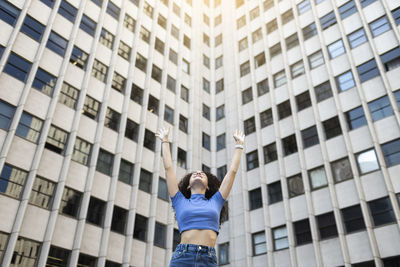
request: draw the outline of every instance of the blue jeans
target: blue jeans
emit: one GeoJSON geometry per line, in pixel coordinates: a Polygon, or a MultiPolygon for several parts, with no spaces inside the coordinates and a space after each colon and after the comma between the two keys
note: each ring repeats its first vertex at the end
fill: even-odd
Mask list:
{"type": "Polygon", "coordinates": [[[190,244],[178,244],[178,245],[172,255],[169,267],[217,267],[217,259],[215,250],[213,247],[200,245],[190,244]]]}

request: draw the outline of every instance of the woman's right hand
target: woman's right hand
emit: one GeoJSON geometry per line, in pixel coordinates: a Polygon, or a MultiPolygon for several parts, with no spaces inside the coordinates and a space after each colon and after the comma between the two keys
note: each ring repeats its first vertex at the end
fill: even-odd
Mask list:
{"type": "Polygon", "coordinates": [[[156,134],[154,135],[156,136],[162,141],[169,141],[168,137],[170,129],[168,126],[168,128],[164,127],[159,129],[158,129],[156,134]]]}

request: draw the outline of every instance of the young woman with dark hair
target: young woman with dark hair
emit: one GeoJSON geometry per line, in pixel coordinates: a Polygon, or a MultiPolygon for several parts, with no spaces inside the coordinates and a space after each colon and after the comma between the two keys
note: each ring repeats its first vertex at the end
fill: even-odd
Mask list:
{"type": "Polygon", "coordinates": [[[171,258],[170,267],[199,266],[206,267],[210,266],[217,267],[217,259],[214,248],[221,223],[221,217],[223,217],[226,211],[224,205],[232,187],[239,165],[244,143],[244,134],[236,129],[233,135],[236,143],[231,164],[222,182],[214,175],[208,172],[204,172],[200,170],[186,174],[178,184],[175,172],[173,168],[168,139],[169,129],[162,128],[157,131],[156,136],[162,141],[162,154],[168,190],[171,199],[181,236],[181,242],[176,248],[171,258]]]}

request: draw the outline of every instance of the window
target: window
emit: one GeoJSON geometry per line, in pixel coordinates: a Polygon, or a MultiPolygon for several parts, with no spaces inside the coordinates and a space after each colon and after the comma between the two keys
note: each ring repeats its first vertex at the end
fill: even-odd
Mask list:
{"type": "Polygon", "coordinates": [[[336,83],[339,90],[339,92],[345,91],[349,89],[354,87],[355,85],[354,79],[352,74],[351,70],[344,73],[339,75],[340,76],[335,77],[336,83]]]}
{"type": "Polygon", "coordinates": [[[293,19],[293,14],[292,9],[289,9],[289,10],[282,14],[282,23],[283,25],[287,23],[293,19]]]}
{"type": "Polygon", "coordinates": [[[215,61],[215,69],[217,69],[221,67],[222,67],[223,63],[223,56],[220,56],[216,58],[215,61]]]}
{"type": "Polygon", "coordinates": [[[273,7],[274,5],[274,1],[272,0],[266,0],[263,2],[263,6],[264,12],[273,7]]]}
{"type": "Polygon", "coordinates": [[[60,6],[58,12],[61,15],[71,22],[74,23],[76,15],[77,15],[77,8],[76,8],[67,2],[68,1],[63,0],[62,2],[61,0],[60,6]]]}
{"type": "Polygon", "coordinates": [[[78,264],[77,267],[95,266],[97,261],[96,258],[91,256],[80,253],[79,256],[78,260],[78,264]]]}
{"type": "Polygon", "coordinates": [[[261,128],[263,128],[265,127],[273,124],[273,117],[271,108],[260,113],[260,116],[261,128]]]}
{"type": "Polygon", "coordinates": [[[239,53],[240,52],[248,48],[248,40],[246,36],[245,38],[241,39],[238,44],[239,49],[239,53]]]}
{"type": "Polygon", "coordinates": [[[151,95],[149,95],[148,106],[148,111],[155,114],[156,115],[158,115],[159,111],[159,100],[153,96],[151,95]]]}
{"type": "Polygon", "coordinates": [[[274,75],[273,77],[274,81],[274,87],[276,88],[281,86],[285,84],[286,84],[286,75],[284,70],[283,70],[275,74],[274,75]]]}
{"type": "Polygon", "coordinates": [[[252,101],[253,100],[252,89],[251,87],[243,91],[242,92],[242,104],[244,105],[252,101]]]}
{"type": "Polygon", "coordinates": [[[211,172],[211,168],[204,164],[202,164],[202,170],[205,172],[211,172]]]}
{"type": "Polygon", "coordinates": [[[323,187],[327,185],[327,182],[325,170],[323,166],[309,171],[309,175],[312,189],[317,189],[323,187]]]}
{"type": "Polygon", "coordinates": [[[189,15],[185,13],[185,18],[184,18],[186,25],[187,23],[190,27],[192,25],[192,21],[190,16],[189,15]]]}
{"type": "Polygon", "coordinates": [[[104,174],[111,176],[112,172],[114,157],[114,155],[102,149],[100,149],[97,161],[96,170],[104,174]]]}
{"type": "Polygon", "coordinates": [[[210,82],[206,79],[203,77],[203,90],[207,92],[208,93],[210,93],[210,82]]]}
{"type": "Polygon", "coordinates": [[[210,22],[210,20],[208,16],[203,13],[203,22],[207,25],[209,26],[210,22]]]}
{"type": "Polygon", "coordinates": [[[327,81],[323,83],[318,85],[314,88],[317,100],[317,102],[321,102],[326,99],[330,98],[332,96],[332,92],[331,87],[329,81],[327,81]]]}
{"type": "Polygon", "coordinates": [[[206,105],[203,103],[202,114],[203,112],[203,117],[209,120],[210,120],[210,108],[206,105]]]}
{"type": "Polygon", "coordinates": [[[254,233],[252,235],[253,253],[253,256],[259,255],[267,253],[267,249],[265,232],[264,231],[260,231],[262,232],[254,233]]]}
{"type": "Polygon", "coordinates": [[[171,35],[178,40],[179,40],[179,30],[176,26],[172,25],[171,26],[171,35]]]}
{"type": "Polygon", "coordinates": [[[288,100],[281,103],[277,106],[279,118],[280,120],[290,116],[292,114],[290,105],[290,101],[288,100]]]}
{"type": "Polygon", "coordinates": [[[103,221],[103,217],[105,213],[106,206],[106,202],[92,196],[90,198],[89,207],[88,207],[86,220],[89,222],[99,226],[102,227],[103,221]]]}
{"type": "Polygon", "coordinates": [[[56,77],[40,68],[39,67],[36,73],[35,78],[33,82],[32,87],[36,89],[49,96],[52,96],[53,90],[55,86],[57,78],[56,77]]]}
{"type": "Polygon", "coordinates": [[[288,236],[286,226],[283,226],[279,227],[272,229],[273,235],[274,249],[275,251],[287,248],[289,247],[288,236]]]}
{"type": "Polygon", "coordinates": [[[300,195],[304,193],[304,187],[301,174],[300,174],[287,178],[288,191],[290,199],[292,197],[294,197],[300,195]]]}
{"type": "Polygon", "coordinates": [[[152,67],[152,71],[151,76],[152,78],[160,83],[161,83],[162,74],[162,70],[157,66],[153,64],[152,67]]]}
{"type": "Polygon", "coordinates": [[[210,136],[203,132],[202,135],[202,147],[208,150],[210,150],[210,136]]]}
{"type": "Polygon", "coordinates": [[[295,135],[293,135],[295,134],[291,135],[282,139],[282,144],[283,148],[284,156],[288,156],[289,155],[297,152],[298,150],[295,135]]]}
{"type": "Polygon", "coordinates": [[[108,70],[108,67],[104,64],[96,59],[94,61],[92,72],[92,76],[105,83],[106,81],[107,74],[108,70]]]}
{"type": "Polygon", "coordinates": [[[300,15],[304,13],[311,8],[310,3],[310,1],[309,0],[305,0],[301,2],[297,5],[298,13],[300,15]]]}
{"type": "Polygon", "coordinates": [[[218,253],[219,265],[229,264],[229,242],[225,242],[227,243],[219,244],[218,247],[218,253]]]}
{"type": "Polygon", "coordinates": [[[224,106],[224,104],[216,108],[216,119],[217,121],[225,117],[224,106]]]}
{"type": "Polygon", "coordinates": [[[249,198],[250,210],[253,210],[259,208],[263,206],[262,199],[261,188],[256,188],[258,189],[254,189],[250,191],[249,192],[249,198]]]}
{"type": "Polygon", "coordinates": [[[172,90],[170,91],[175,92],[176,86],[176,80],[169,75],[167,75],[167,89],[172,90]]]}
{"type": "Polygon", "coordinates": [[[103,28],[102,28],[99,40],[99,42],[108,48],[112,50],[113,49],[114,39],[115,39],[114,35],[110,33],[110,32],[103,28]]]}
{"type": "Polygon", "coordinates": [[[222,20],[222,16],[220,13],[219,15],[215,17],[214,21],[214,25],[215,27],[221,24],[222,20]]]}
{"type": "Polygon", "coordinates": [[[186,151],[178,147],[178,156],[177,158],[178,162],[178,166],[180,166],[182,168],[186,169],[187,167],[187,162],[186,164],[187,157],[187,155],[186,151]]]}
{"type": "Polygon", "coordinates": [[[294,229],[296,241],[296,245],[301,245],[309,243],[313,242],[312,241],[311,229],[310,228],[309,219],[304,219],[300,221],[298,221],[293,223],[294,227],[293,226],[294,229]]]}
{"type": "Polygon", "coordinates": [[[159,177],[158,194],[158,198],[159,198],[168,202],[169,201],[169,197],[167,187],[166,180],[160,177],[159,177]]]}
{"type": "Polygon", "coordinates": [[[356,155],[356,159],[358,164],[359,170],[361,174],[365,174],[379,169],[379,165],[377,159],[374,149],[371,149],[360,153],[356,155]]]}
{"type": "Polygon", "coordinates": [[[132,17],[127,14],[126,13],[124,20],[124,25],[127,29],[133,33],[135,29],[136,22],[132,17]]]}
{"type": "Polygon", "coordinates": [[[27,140],[32,142],[35,143],[38,141],[40,134],[42,128],[43,122],[42,120],[29,114],[23,111],[20,121],[16,130],[16,135],[26,139],[27,140]]]}
{"type": "Polygon", "coordinates": [[[399,25],[400,25],[400,8],[397,8],[391,11],[396,24],[399,25]]]}
{"type": "Polygon", "coordinates": [[[225,166],[222,166],[218,168],[217,169],[217,176],[220,181],[222,181],[227,173],[227,165],[223,165],[225,166]]]}
{"type": "Polygon", "coordinates": [[[181,240],[181,239],[180,235],[179,230],[174,228],[173,231],[173,250],[174,252],[178,244],[180,244],[181,240]]]}
{"type": "Polygon", "coordinates": [[[268,79],[265,79],[257,83],[257,90],[258,96],[260,96],[268,92],[269,92],[269,88],[268,79]]]}
{"type": "Polygon", "coordinates": [[[73,152],[72,159],[73,160],[86,166],[87,166],[89,162],[89,158],[91,153],[91,149],[92,145],[89,143],[79,138],[77,138],[75,143],[73,152]]]}
{"type": "Polygon", "coordinates": [[[237,20],[237,24],[236,22],[237,26],[237,29],[239,29],[245,25],[246,25],[246,18],[244,14],[243,16],[238,19],[237,20]]]}
{"type": "Polygon", "coordinates": [[[113,2],[109,1],[108,2],[108,3],[106,11],[107,13],[117,20],[118,20],[120,12],[120,11],[119,7],[114,4],[113,2]]]}
{"type": "Polygon", "coordinates": [[[397,47],[393,49],[380,56],[381,60],[385,67],[385,70],[388,71],[392,70],[396,68],[400,67],[400,47],[397,47]]]}
{"type": "Polygon", "coordinates": [[[331,59],[335,58],[345,53],[345,49],[343,43],[344,42],[340,39],[341,40],[336,41],[328,46],[328,51],[331,59]]]}
{"type": "Polygon", "coordinates": [[[169,60],[175,64],[176,66],[177,64],[178,56],[176,52],[170,48],[169,53],[169,60]]]}
{"type": "Polygon", "coordinates": [[[149,193],[151,192],[152,182],[152,173],[142,168],[140,174],[139,189],[145,192],[149,193]]]}
{"type": "MultiPolygon", "coordinates": [[[[45,29],[45,26],[43,25],[39,22],[28,15],[26,15],[26,16],[20,31],[24,33],[33,39],[38,42],[40,42],[45,29]]],[[[65,1],[61,2],[64,3],[65,1]]]]}
{"type": "Polygon", "coordinates": [[[75,46],[74,47],[72,51],[70,59],[70,63],[84,70],[86,70],[86,66],[88,58],[88,54],[79,48],[75,46]]]}
{"type": "Polygon", "coordinates": [[[389,197],[385,197],[383,198],[382,198],[367,202],[371,213],[372,219],[373,217],[374,226],[378,226],[394,222],[396,222],[396,220],[394,212],[389,197]]]}
{"type": "Polygon", "coordinates": [[[20,13],[20,10],[16,7],[7,1],[3,1],[1,2],[0,11],[0,19],[13,27],[20,13]]]}
{"type": "Polygon", "coordinates": [[[29,72],[31,68],[32,63],[26,60],[13,52],[12,51],[4,68],[4,72],[17,79],[23,82],[25,82],[29,72]]]}
{"type": "Polygon", "coordinates": [[[372,3],[376,1],[377,0],[360,0],[360,2],[363,8],[364,7],[365,7],[372,3]]]}
{"type": "Polygon", "coordinates": [[[191,46],[191,42],[190,38],[188,38],[185,34],[184,36],[184,40],[183,41],[185,46],[186,46],[189,50],[191,46]]]}
{"type": "Polygon", "coordinates": [[[126,160],[122,159],[121,159],[119,171],[118,180],[123,182],[127,184],[132,184],[132,180],[134,171],[134,164],[126,160]]]}
{"type": "Polygon", "coordinates": [[[262,53],[261,53],[256,56],[255,56],[254,60],[255,64],[255,68],[257,68],[265,64],[266,62],[265,55],[263,51],[262,53]]]}
{"type": "Polygon", "coordinates": [[[226,138],[225,134],[225,133],[218,136],[217,137],[217,151],[224,149],[226,146],[226,141],[225,143],[226,138]]]}
{"type": "Polygon", "coordinates": [[[345,113],[345,115],[347,123],[349,130],[355,129],[367,124],[367,123],[362,106],[357,107],[345,113]]]}
{"type": "Polygon", "coordinates": [[[311,106],[312,105],[310,97],[309,91],[305,91],[299,95],[295,96],[295,98],[297,106],[297,111],[300,111],[306,108],[311,106]]]}
{"type": "Polygon", "coordinates": [[[145,1],[144,5],[143,6],[143,12],[148,16],[151,18],[153,18],[153,13],[154,9],[150,4],[145,1]]]}
{"type": "Polygon", "coordinates": [[[40,249],[40,243],[20,237],[18,237],[13,254],[13,257],[12,257],[10,266],[36,266],[38,260],[40,249]]]}
{"type": "Polygon", "coordinates": [[[0,102],[0,129],[8,130],[13,116],[15,111],[15,107],[12,106],[5,102],[1,101],[0,102]]]}
{"type": "Polygon", "coordinates": [[[251,170],[259,167],[259,164],[257,150],[255,150],[246,154],[247,171],[249,171],[251,170]]]}
{"type": "Polygon", "coordinates": [[[164,248],[165,248],[166,238],[166,225],[156,222],[155,224],[154,241],[154,245],[164,248]]]}
{"type": "Polygon", "coordinates": [[[341,129],[339,120],[337,116],[334,117],[323,122],[322,121],[325,133],[326,140],[342,134],[342,130],[341,129]]]}
{"type": "Polygon", "coordinates": [[[98,112],[100,108],[100,102],[99,102],[93,98],[87,95],[86,94],[85,102],[83,108],[82,113],[92,119],[96,120],[97,118],[98,112]]]}
{"type": "Polygon", "coordinates": [[[210,46],[210,40],[209,36],[203,33],[203,43],[204,43],[208,46],[210,46]]]}
{"type": "Polygon", "coordinates": [[[289,50],[294,47],[298,45],[299,43],[299,42],[298,38],[297,33],[295,33],[285,39],[286,45],[286,49],[289,50]]]}
{"type": "Polygon", "coordinates": [[[339,7],[339,9],[340,15],[342,20],[353,14],[357,12],[357,8],[356,8],[354,0],[351,0],[349,1],[343,5],[339,7]]]}
{"type": "Polygon", "coordinates": [[[240,76],[242,77],[248,74],[249,72],[250,74],[250,62],[248,61],[245,62],[240,65],[240,76]]]}
{"type": "Polygon", "coordinates": [[[273,20],[267,23],[266,28],[267,29],[267,33],[271,33],[276,30],[278,29],[278,27],[276,19],[273,19],[273,20]]]}
{"type": "Polygon", "coordinates": [[[347,157],[342,159],[341,159],[331,163],[331,167],[333,175],[335,182],[338,182],[353,178],[353,175],[350,163],[347,157]]]}
{"type": "Polygon", "coordinates": [[[182,115],[180,113],[179,120],[179,129],[184,132],[187,133],[188,131],[188,119],[182,115]]]}
{"type": "Polygon", "coordinates": [[[266,164],[273,161],[277,160],[277,154],[276,143],[272,143],[263,147],[264,157],[264,164],[266,164]]]}
{"type": "Polygon", "coordinates": [[[135,220],[134,229],[133,238],[143,241],[146,241],[147,226],[148,222],[148,218],[145,217],[139,214],[136,214],[135,216],[135,220]]]}
{"type": "Polygon", "coordinates": [[[374,21],[369,23],[369,26],[372,33],[373,37],[376,37],[391,29],[391,27],[388,20],[386,16],[384,16],[374,21]]]}
{"type": "Polygon", "coordinates": [[[80,25],[80,28],[87,33],[92,36],[94,36],[95,31],[96,27],[96,22],[95,22],[87,16],[84,14],[83,14],[80,25]]]}
{"type": "Polygon", "coordinates": [[[208,68],[210,68],[210,61],[209,57],[208,57],[203,54],[203,65],[207,67],[208,68]]]}
{"type": "Polygon", "coordinates": [[[164,120],[172,124],[173,124],[174,116],[174,110],[168,106],[166,105],[165,104],[164,116],[164,120]]]}
{"type": "Polygon", "coordinates": [[[39,0],[46,5],[51,8],[53,8],[54,4],[55,1],[53,0],[39,0]]]}
{"type": "Polygon", "coordinates": [[[270,57],[271,59],[281,53],[281,47],[280,43],[278,43],[273,46],[269,48],[270,57]]]}
{"type": "Polygon", "coordinates": [[[390,167],[396,165],[400,163],[400,139],[396,139],[398,140],[394,140],[381,145],[381,146],[387,167],[390,167]]]}
{"type": "Polygon", "coordinates": [[[47,259],[46,266],[68,266],[68,260],[70,256],[70,251],[65,249],[56,247],[52,245],[51,245],[47,259]]]}
{"type": "Polygon", "coordinates": [[[224,80],[223,78],[219,80],[216,82],[215,91],[216,89],[215,93],[217,94],[222,91],[224,90],[224,80]]]}
{"type": "Polygon", "coordinates": [[[182,69],[185,73],[190,74],[190,64],[187,60],[183,59],[182,60],[182,69]]]}
{"type": "Polygon", "coordinates": [[[282,182],[278,181],[267,185],[267,189],[268,193],[269,204],[271,204],[282,201],[282,196],[281,183],[282,182]]]}
{"type": "Polygon", "coordinates": [[[111,230],[121,234],[124,234],[128,215],[128,211],[120,207],[114,205],[112,218],[111,225],[111,230]]]}
{"type": "Polygon", "coordinates": [[[107,108],[104,124],[107,127],[115,131],[118,131],[119,124],[121,115],[117,112],[109,108],[107,108]]]}
{"type": "Polygon", "coordinates": [[[365,225],[360,205],[359,204],[354,206],[341,209],[341,212],[346,232],[347,233],[349,233],[360,230],[365,229],[365,225]]]}
{"type": "Polygon", "coordinates": [[[384,96],[368,103],[368,106],[370,110],[373,121],[377,121],[386,117],[393,115],[393,110],[388,97],[387,95],[384,96]]]}
{"type": "Polygon", "coordinates": [[[357,47],[362,44],[366,42],[367,42],[367,38],[365,32],[363,28],[361,28],[357,30],[348,35],[348,39],[350,44],[350,47],[353,48],[357,47]]]}
{"type": "Polygon", "coordinates": [[[320,19],[322,30],[326,29],[331,26],[335,24],[336,22],[336,18],[334,12],[332,11],[326,15],[320,18],[320,19]]]}
{"type": "Polygon", "coordinates": [[[317,29],[315,24],[314,22],[310,24],[302,29],[303,36],[304,40],[305,41],[309,39],[315,35],[317,34],[317,29]]]}
{"type": "Polygon", "coordinates": [[[112,88],[113,88],[120,92],[123,92],[124,88],[125,88],[126,78],[125,78],[116,72],[114,72],[112,83],[112,88]]]}
{"type": "Polygon", "coordinates": [[[308,57],[311,70],[312,69],[313,69],[323,64],[324,64],[324,60],[323,55],[321,51],[322,50],[320,50],[315,53],[314,53],[308,57]]]}
{"type": "Polygon", "coordinates": [[[141,39],[145,42],[149,44],[150,40],[150,33],[147,29],[142,26],[140,32],[140,39],[141,39]]]}
{"type": "Polygon", "coordinates": [[[304,65],[302,60],[299,61],[290,66],[292,79],[296,78],[296,77],[300,76],[305,73],[304,65]]]}
{"type": "Polygon", "coordinates": [[[63,154],[67,140],[68,136],[67,132],[59,128],[52,125],[51,124],[49,131],[47,139],[44,147],[50,150],[59,154],[63,154]]]}
{"type": "Polygon", "coordinates": [[[174,3],[173,4],[173,11],[179,18],[180,16],[180,7],[174,3]]]}
{"type": "Polygon", "coordinates": [[[55,187],[55,183],[49,181],[39,177],[35,177],[34,183],[33,185],[31,195],[30,193],[29,203],[43,208],[45,209],[49,209],[52,202],[52,198],[55,187]]]}
{"type": "Polygon", "coordinates": [[[337,236],[338,234],[336,226],[334,214],[332,211],[328,213],[316,216],[319,231],[320,237],[321,240],[337,236]]]}
{"type": "Polygon", "coordinates": [[[147,59],[141,55],[137,53],[137,55],[135,65],[136,67],[146,73],[147,59]]]}
{"type": "Polygon", "coordinates": [[[155,146],[156,138],[154,133],[147,129],[145,129],[144,146],[145,147],[153,151],[155,150],[155,146]]]}
{"type": "Polygon", "coordinates": [[[27,172],[17,168],[13,167],[9,164],[5,163],[2,170],[0,174],[0,180],[1,184],[0,193],[12,197],[19,199],[28,174],[27,172]]]}
{"type": "Polygon", "coordinates": [[[319,142],[318,135],[316,126],[315,125],[301,131],[302,138],[303,144],[304,149],[320,143],[319,142]]]}
{"type": "Polygon", "coordinates": [[[250,134],[254,132],[255,132],[256,129],[255,124],[255,118],[253,117],[250,118],[244,121],[244,131],[246,135],[250,134]]]}
{"type": "Polygon", "coordinates": [[[262,32],[260,27],[259,29],[258,29],[252,33],[252,40],[253,44],[262,39],[262,32]]]}
{"type": "Polygon", "coordinates": [[[163,16],[160,14],[159,13],[157,22],[162,28],[166,29],[167,27],[167,19],[163,16]]]}

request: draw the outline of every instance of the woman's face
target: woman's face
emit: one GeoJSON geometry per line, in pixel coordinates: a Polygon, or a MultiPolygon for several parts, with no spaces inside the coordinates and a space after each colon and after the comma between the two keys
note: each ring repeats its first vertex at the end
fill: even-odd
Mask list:
{"type": "Polygon", "coordinates": [[[200,183],[205,187],[203,188],[208,188],[208,178],[206,174],[202,171],[198,170],[198,171],[193,172],[190,178],[189,183],[189,184],[191,188],[196,185],[200,183]]]}

